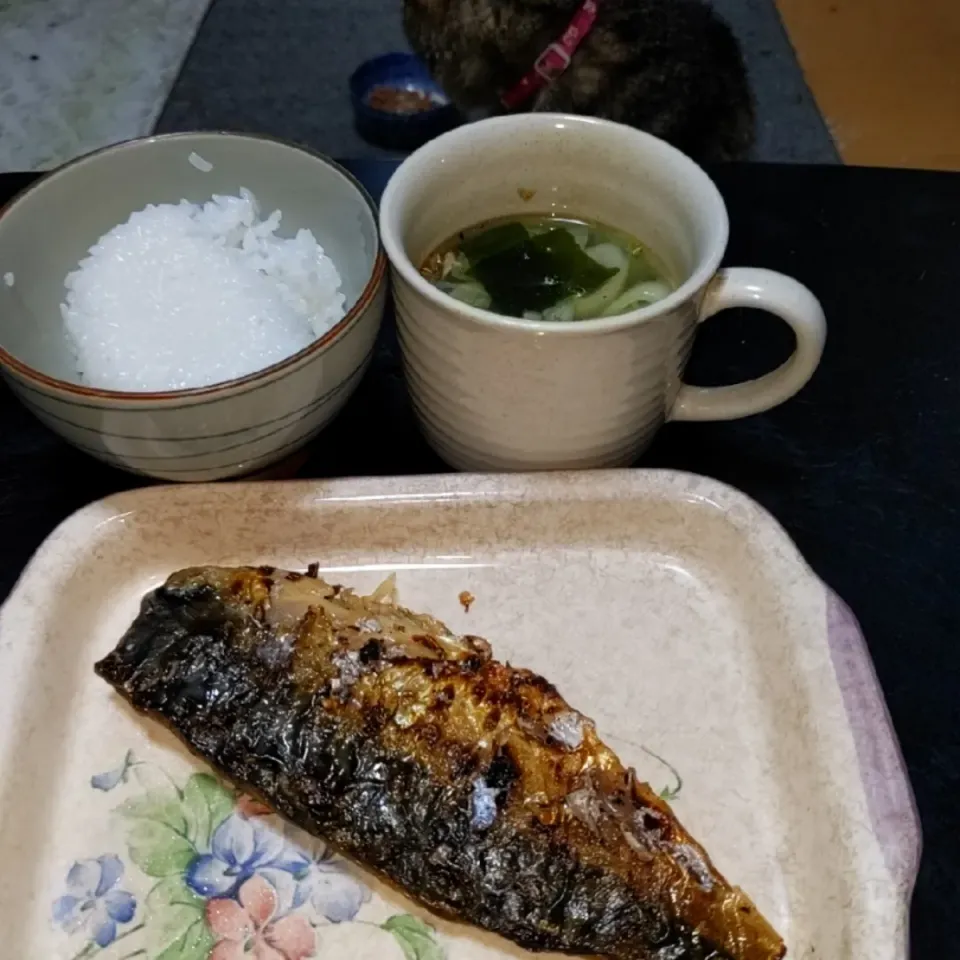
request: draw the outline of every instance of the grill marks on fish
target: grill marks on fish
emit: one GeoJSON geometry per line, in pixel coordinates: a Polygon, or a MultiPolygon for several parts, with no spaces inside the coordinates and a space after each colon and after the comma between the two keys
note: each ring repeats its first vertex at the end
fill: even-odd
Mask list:
{"type": "Polygon", "coordinates": [[[443,623],[393,604],[371,600],[317,578],[264,568],[203,568],[180,572],[144,599],[138,620],[96,670],[137,708],[161,720],[215,767],[299,825],[328,840],[438,912],[495,931],[527,948],[632,960],[674,955],[685,960],[773,960],[783,955],[783,944],[745,895],[728,884],[662,801],[600,741],[591,722],[571,708],[544,678],[494,661],[486,640],[455,636],[443,623]]]}

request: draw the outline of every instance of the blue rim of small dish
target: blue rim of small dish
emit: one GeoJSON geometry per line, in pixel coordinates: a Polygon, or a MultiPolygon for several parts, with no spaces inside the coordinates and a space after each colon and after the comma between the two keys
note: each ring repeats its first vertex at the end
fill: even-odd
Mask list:
{"type": "Polygon", "coordinates": [[[426,65],[412,54],[398,52],[384,55],[365,62],[354,72],[349,81],[351,100],[358,132],[368,142],[395,149],[414,149],[463,122],[461,115],[438,84],[433,80],[426,65]],[[378,109],[370,104],[371,94],[380,87],[419,92],[434,102],[434,108],[413,113],[397,113],[378,109]]]}

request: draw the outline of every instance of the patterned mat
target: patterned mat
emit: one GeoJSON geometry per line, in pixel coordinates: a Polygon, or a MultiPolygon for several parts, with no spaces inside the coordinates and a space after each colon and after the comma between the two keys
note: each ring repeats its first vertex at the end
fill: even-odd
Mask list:
{"type": "Polygon", "coordinates": [[[45,169],[100,146],[151,132],[210,0],[0,0],[0,171],[45,169]]]}

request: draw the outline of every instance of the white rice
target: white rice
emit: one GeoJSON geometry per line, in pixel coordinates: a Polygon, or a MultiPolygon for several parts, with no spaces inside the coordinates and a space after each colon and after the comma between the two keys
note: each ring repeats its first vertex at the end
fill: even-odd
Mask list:
{"type": "Polygon", "coordinates": [[[208,161],[196,152],[191,152],[188,158],[188,162],[199,171],[206,173],[213,170],[213,164],[208,161]]]}
{"type": "Polygon", "coordinates": [[[83,384],[122,391],[160,391],[205,386],[250,374],[292,355],[334,327],[346,312],[339,271],[308,230],[300,230],[292,240],[275,236],[282,216],[278,210],[261,221],[255,197],[243,188],[238,196],[217,196],[202,206],[183,201],[178,204],[150,205],[104,235],[65,282],[66,296],[61,311],[83,384]]]}

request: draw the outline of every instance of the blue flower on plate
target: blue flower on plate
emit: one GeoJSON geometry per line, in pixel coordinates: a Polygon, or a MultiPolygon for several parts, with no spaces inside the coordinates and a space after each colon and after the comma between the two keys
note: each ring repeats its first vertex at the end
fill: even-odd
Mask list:
{"type": "Polygon", "coordinates": [[[136,911],[136,900],[130,893],[117,887],[124,872],[124,865],[116,855],[108,854],[94,859],[75,862],[66,876],[67,894],[56,900],[52,910],[54,922],[71,934],[84,931],[90,941],[103,948],[111,944],[117,936],[117,926],[132,921],[136,911]]]}
{"type": "Polygon", "coordinates": [[[138,763],[132,750],[128,750],[122,763],[112,770],[92,776],[90,782],[92,788],[108,793],[121,783],[126,783],[128,779],[130,770],[138,763]]]}
{"type": "Polygon", "coordinates": [[[349,873],[344,863],[321,841],[307,840],[292,847],[298,857],[291,862],[292,872],[297,884],[292,903],[293,910],[309,903],[312,912],[332,923],[340,923],[353,920],[363,904],[370,900],[371,895],[367,887],[349,873]]]}
{"type": "Polygon", "coordinates": [[[277,888],[283,886],[284,875],[292,874],[299,861],[294,853],[287,847],[284,838],[258,819],[248,819],[237,814],[231,814],[217,827],[212,836],[210,853],[197,855],[188,865],[184,877],[187,886],[202,898],[234,896],[244,882],[255,874],[263,876],[277,888]]]}

